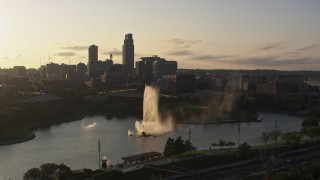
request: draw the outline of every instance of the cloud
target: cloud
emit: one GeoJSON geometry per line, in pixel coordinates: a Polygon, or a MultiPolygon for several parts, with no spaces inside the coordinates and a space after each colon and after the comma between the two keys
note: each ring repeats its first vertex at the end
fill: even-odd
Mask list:
{"type": "Polygon", "coordinates": [[[306,51],[314,49],[320,47],[320,45],[318,44],[313,44],[308,46],[307,46],[297,49],[300,51],[306,51]]]}
{"type": "Polygon", "coordinates": [[[264,66],[277,66],[294,65],[313,64],[319,64],[320,62],[320,58],[308,57],[298,57],[288,58],[277,56],[262,56],[258,57],[249,57],[247,58],[227,60],[223,61],[225,63],[236,64],[241,65],[245,65],[264,66]]]}
{"type": "Polygon", "coordinates": [[[178,48],[187,48],[191,47],[191,46],[196,44],[202,42],[201,40],[191,40],[176,38],[172,38],[174,39],[166,40],[166,42],[178,48]]]}
{"type": "Polygon", "coordinates": [[[192,52],[188,50],[184,50],[183,49],[179,50],[172,50],[166,53],[167,55],[180,56],[187,56],[192,54],[192,52]]]}
{"type": "Polygon", "coordinates": [[[209,54],[205,55],[191,57],[196,60],[201,60],[206,61],[216,59],[220,59],[234,57],[230,55],[225,55],[217,56],[209,54]]]}
{"type": "Polygon", "coordinates": [[[117,48],[113,48],[113,49],[103,53],[104,54],[112,54],[116,56],[122,55],[122,51],[118,50],[117,48]]]}
{"type": "Polygon", "coordinates": [[[60,52],[58,53],[53,54],[56,56],[63,56],[61,57],[70,56],[74,56],[77,54],[73,52],[60,52]]]}
{"type": "Polygon", "coordinates": [[[18,55],[17,55],[13,57],[5,56],[0,58],[3,60],[11,60],[18,59],[23,56],[20,54],[18,55]]]}
{"type": "Polygon", "coordinates": [[[270,43],[259,45],[255,47],[255,50],[264,51],[275,49],[279,48],[283,48],[282,47],[285,42],[283,41],[279,41],[281,42],[276,42],[270,43]]]}
{"type": "Polygon", "coordinates": [[[58,48],[64,50],[81,51],[84,50],[88,50],[88,46],[73,45],[69,46],[62,46],[58,48]]]}

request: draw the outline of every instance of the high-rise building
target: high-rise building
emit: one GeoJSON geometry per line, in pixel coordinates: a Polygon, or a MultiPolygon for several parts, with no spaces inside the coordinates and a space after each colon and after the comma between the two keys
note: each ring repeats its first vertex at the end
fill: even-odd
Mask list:
{"type": "Polygon", "coordinates": [[[153,80],[161,79],[163,76],[168,75],[175,75],[177,72],[178,64],[177,66],[177,61],[168,61],[164,59],[162,59],[155,61],[153,64],[153,80]]]}
{"type": "Polygon", "coordinates": [[[123,48],[123,62],[124,68],[126,75],[132,75],[134,72],[134,46],[132,36],[132,34],[126,34],[125,37],[123,48]]]}
{"type": "Polygon", "coordinates": [[[157,56],[152,56],[150,57],[141,57],[141,61],[136,62],[136,68],[137,72],[136,72],[139,80],[140,82],[147,83],[151,82],[153,79],[153,63],[158,60],[163,59],[157,56]]]}
{"type": "Polygon", "coordinates": [[[159,57],[155,55],[154,56],[146,57],[141,57],[141,61],[136,62],[136,67],[138,78],[140,82],[147,83],[153,80],[157,80],[163,78],[163,76],[170,75],[175,75],[177,72],[177,62],[175,61],[168,61],[164,58],[159,57]]]}
{"type": "Polygon", "coordinates": [[[91,45],[89,48],[89,52],[88,56],[89,58],[89,62],[94,62],[98,61],[98,46],[94,45],[91,45]]]}

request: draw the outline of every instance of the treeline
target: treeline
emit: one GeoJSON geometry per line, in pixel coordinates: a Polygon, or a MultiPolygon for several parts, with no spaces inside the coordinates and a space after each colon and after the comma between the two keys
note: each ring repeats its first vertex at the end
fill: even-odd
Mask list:
{"type": "Polygon", "coordinates": [[[122,177],[122,173],[123,172],[114,170],[115,171],[107,171],[107,172],[100,170],[95,170],[95,171],[88,169],[84,169],[80,172],[75,172],[71,171],[71,168],[63,164],[58,165],[53,163],[45,163],[47,164],[43,164],[38,168],[33,168],[29,169],[26,173],[24,173],[23,179],[26,180],[57,180],[55,179],[64,180],[83,180],[92,179],[96,180],[113,179],[119,179],[122,177]]]}
{"type": "Polygon", "coordinates": [[[282,95],[276,96],[267,94],[263,94],[253,93],[251,94],[242,94],[239,98],[239,99],[236,105],[242,109],[248,109],[258,111],[273,111],[280,112],[278,111],[288,112],[292,112],[292,113],[305,110],[317,104],[320,104],[320,99],[311,95],[282,95]]]}
{"type": "Polygon", "coordinates": [[[288,132],[284,133],[282,131],[278,130],[266,131],[261,133],[260,139],[262,140],[264,144],[267,144],[270,140],[274,145],[276,147],[278,142],[280,141],[284,142],[287,146],[294,146],[294,147],[299,145],[304,141],[309,142],[307,141],[314,142],[318,142],[320,139],[320,126],[311,126],[313,127],[309,127],[303,128],[299,131],[288,132]]]}
{"type": "Polygon", "coordinates": [[[191,151],[196,150],[196,147],[191,144],[190,140],[186,140],[184,141],[180,135],[179,137],[175,139],[171,138],[168,138],[166,142],[163,154],[168,157],[170,156],[177,155],[183,153],[185,153],[191,151]]]}

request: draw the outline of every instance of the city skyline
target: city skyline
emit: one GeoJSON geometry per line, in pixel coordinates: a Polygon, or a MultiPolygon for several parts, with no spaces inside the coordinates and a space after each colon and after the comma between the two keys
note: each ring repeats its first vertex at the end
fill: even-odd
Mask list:
{"type": "Polygon", "coordinates": [[[22,64],[28,68],[37,68],[42,64],[51,62],[58,63],[67,63],[76,64],[80,62],[86,63],[88,59],[87,48],[94,43],[99,47],[99,59],[104,60],[109,58],[109,54],[113,54],[115,63],[122,63],[122,52],[123,38],[125,34],[132,33],[135,41],[135,62],[142,56],[156,55],[177,61],[180,68],[221,69],[267,69],[290,70],[318,70],[320,66],[320,33],[320,2],[316,1],[270,1],[258,2],[251,0],[222,2],[218,1],[182,1],[168,2],[170,1],[152,2],[141,0],[133,2],[128,0],[118,1],[79,1],[75,3],[71,1],[45,1],[31,0],[27,2],[3,0],[0,7],[0,68],[8,68],[22,64]]]}

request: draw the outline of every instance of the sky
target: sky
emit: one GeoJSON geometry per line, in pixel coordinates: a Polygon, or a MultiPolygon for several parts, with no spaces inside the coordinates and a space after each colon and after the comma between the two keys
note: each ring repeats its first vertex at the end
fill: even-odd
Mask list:
{"type": "Polygon", "coordinates": [[[23,65],[29,68],[36,68],[48,62],[71,64],[84,63],[88,62],[88,46],[94,44],[99,47],[99,59],[106,60],[111,52],[115,63],[122,63],[122,47],[125,34],[129,33],[133,34],[135,49],[135,61],[145,56],[156,55],[171,60],[177,60],[179,68],[200,69],[267,69],[290,70],[320,70],[320,0],[314,0],[175,0],[76,0],[0,0],[0,68],[10,68],[17,65],[23,65]]]}

